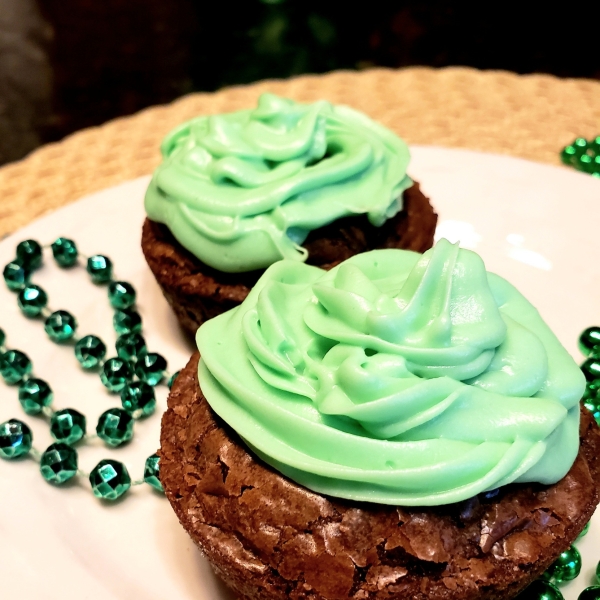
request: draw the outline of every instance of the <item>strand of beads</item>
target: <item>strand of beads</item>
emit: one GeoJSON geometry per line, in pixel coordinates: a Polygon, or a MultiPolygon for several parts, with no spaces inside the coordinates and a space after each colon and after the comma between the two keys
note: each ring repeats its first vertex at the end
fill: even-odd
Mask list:
{"type": "Polygon", "coordinates": [[[581,335],[579,339],[579,349],[586,358],[581,367],[586,379],[586,388],[582,401],[584,405],[592,414],[600,426],[600,327],[594,326],[586,329],[581,335]]]}
{"type": "MultiPolygon", "coordinates": [[[[74,343],[75,356],[84,370],[99,371],[102,383],[111,393],[120,393],[122,408],[110,408],[100,416],[96,429],[97,436],[111,447],[121,446],[133,437],[133,421],[154,413],[156,402],[153,388],[167,378],[165,359],[160,354],[148,352],[141,331],[141,317],[135,309],[136,292],[128,282],[113,280],[111,259],[100,254],[87,259],[86,270],[97,285],[108,284],[108,299],[114,309],[113,326],[119,336],[115,345],[118,356],[105,360],[107,346],[96,336],[90,334],[76,340],[77,320],[66,310],[50,311],[47,306],[49,298],[44,290],[30,281],[32,273],[42,265],[42,247],[35,240],[27,240],[17,245],[16,258],[5,267],[3,274],[8,288],[18,293],[17,301],[22,313],[31,318],[44,317],[44,329],[51,340],[58,344],[74,343]]],[[[31,377],[31,361],[22,351],[5,349],[2,335],[0,359],[0,374],[8,384],[19,384],[19,401],[27,414],[43,414],[50,418],[50,429],[56,443],[66,445],[68,450],[61,446],[41,455],[42,474],[48,473],[49,481],[59,484],[73,477],[73,461],[77,459],[72,446],[85,436],[86,418],[72,408],[56,412],[51,407],[53,395],[49,385],[43,380],[31,377]],[[52,476],[47,468],[50,460],[59,476],[52,476]]],[[[89,476],[94,494],[99,497],[113,500],[124,494],[132,483],[126,468],[116,461],[106,460],[98,464],[89,476]]],[[[31,447],[31,432],[25,424],[15,419],[2,425],[4,433],[1,444],[5,449],[0,455],[6,458],[15,458],[35,451],[31,447]]],[[[74,241],[60,237],[51,246],[53,256],[59,267],[68,268],[78,264],[79,254],[74,241]]],[[[134,483],[147,483],[162,491],[158,475],[158,456],[152,455],[146,462],[144,479],[134,483]]],[[[168,380],[170,386],[177,373],[168,380]]]]}
{"type": "Polygon", "coordinates": [[[561,159],[563,163],[567,165],[596,177],[600,177],[600,135],[594,139],[589,141],[584,138],[578,138],[571,144],[566,146],[561,153],[561,159]]]}
{"type": "Polygon", "coordinates": [[[55,441],[42,454],[33,447],[33,436],[29,427],[22,420],[12,419],[0,424],[0,457],[11,460],[28,455],[39,460],[41,474],[47,482],[57,485],[62,485],[77,475],[88,478],[95,496],[107,500],[116,500],[128,491],[132,485],[148,484],[158,491],[163,491],[159,478],[159,458],[156,453],[146,459],[144,470],[143,479],[133,482],[125,465],[115,460],[107,459],[100,461],[88,475],[78,468],[78,454],[74,446],[86,438],[86,417],[72,408],[56,411],[52,407],[53,394],[47,383],[31,376],[32,368],[31,362],[25,354],[17,350],[9,350],[4,346],[5,334],[0,328],[0,374],[6,383],[19,386],[19,400],[25,412],[30,415],[43,415],[50,418],[50,434],[55,441]],[[6,356],[21,356],[18,366],[11,360],[7,369],[6,356]],[[43,394],[37,393],[43,389],[43,394]]]}

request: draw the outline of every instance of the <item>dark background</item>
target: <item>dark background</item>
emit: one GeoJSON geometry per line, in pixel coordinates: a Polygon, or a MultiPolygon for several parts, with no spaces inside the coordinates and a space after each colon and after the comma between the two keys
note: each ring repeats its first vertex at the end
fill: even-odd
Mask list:
{"type": "MultiPolygon", "coordinates": [[[[485,69],[505,69],[520,73],[543,72],[560,76],[600,78],[600,2],[576,3],[560,8],[524,12],[507,4],[403,1],[391,3],[374,0],[353,5],[325,0],[247,0],[240,2],[217,0],[210,3],[197,0],[0,0],[0,42],[2,37],[2,4],[19,2],[31,5],[29,17],[36,12],[36,26],[25,28],[24,39],[36,47],[46,76],[39,78],[47,92],[36,94],[31,83],[36,107],[17,129],[17,143],[0,146],[0,162],[18,159],[40,143],[58,140],[70,133],[194,91],[209,91],[266,78],[283,78],[304,73],[318,73],[338,69],[364,69],[376,66],[399,67],[414,65],[434,66],[464,65],[485,69]]],[[[8,92],[0,89],[0,97],[8,92]]]]}

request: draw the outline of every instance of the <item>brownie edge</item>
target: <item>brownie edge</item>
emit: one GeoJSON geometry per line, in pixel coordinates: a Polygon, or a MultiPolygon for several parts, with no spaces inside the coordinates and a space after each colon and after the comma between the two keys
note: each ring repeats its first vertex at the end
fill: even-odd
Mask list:
{"type": "Polygon", "coordinates": [[[574,541],[592,515],[600,497],[600,430],[588,411],[582,408],[580,453],[567,476],[553,486],[513,485],[448,506],[406,508],[340,500],[316,494],[284,477],[252,455],[235,433],[210,409],[199,388],[197,378],[198,353],[194,354],[177,378],[168,399],[168,410],[163,416],[161,434],[161,477],[168,499],[185,529],[207,558],[218,576],[242,598],[266,600],[283,599],[339,600],[343,599],[480,600],[506,600],[515,596],[542,573],[574,541]]]}
{"type": "MultiPolygon", "coordinates": [[[[166,226],[146,219],[142,231],[142,249],[147,262],[165,297],[174,311],[181,325],[193,335],[201,323],[240,304],[254,285],[264,270],[241,273],[225,273],[212,268],[198,259],[179,244],[166,226]]],[[[422,252],[432,247],[437,217],[428,199],[416,183],[403,193],[403,210],[380,227],[373,226],[364,215],[343,218],[310,233],[303,245],[309,252],[308,264],[329,269],[356,254],[379,248],[398,248],[422,252]]]]}

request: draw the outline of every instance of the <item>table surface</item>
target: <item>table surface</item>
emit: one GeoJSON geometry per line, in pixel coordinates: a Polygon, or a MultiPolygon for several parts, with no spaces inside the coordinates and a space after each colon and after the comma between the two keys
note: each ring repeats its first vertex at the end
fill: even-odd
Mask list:
{"type": "Polygon", "coordinates": [[[227,88],[217,92],[190,94],[168,105],[149,108],[132,116],[111,121],[102,126],[81,131],[60,142],[43,146],[23,160],[0,168],[0,237],[53,210],[85,195],[151,172],[160,161],[159,144],[166,133],[180,122],[198,115],[225,112],[254,106],[259,94],[268,91],[306,102],[323,99],[346,104],[363,111],[396,132],[409,143],[456,147],[515,156],[546,163],[559,164],[559,150],[578,136],[590,138],[600,134],[600,82],[581,79],[560,79],[547,75],[521,75],[498,71],[481,71],[460,67],[436,69],[418,67],[398,70],[377,69],[360,72],[339,71],[323,75],[304,76],[282,81],[263,81],[251,85],[227,88]]]}

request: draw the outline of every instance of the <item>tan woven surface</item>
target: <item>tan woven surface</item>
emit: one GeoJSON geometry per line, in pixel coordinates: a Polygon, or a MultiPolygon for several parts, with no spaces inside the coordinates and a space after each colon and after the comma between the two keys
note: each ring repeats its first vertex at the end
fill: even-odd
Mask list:
{"type": "Polygon", "coordinates": [[[482,72],[466,68],[431,69],[411,68],[402,70],[379,69],[365,72],[337,72],[320,76],[304,76],[284,81],[267,81],[208,94],[193,94],[166,106],[153,107],[132,116],[112,121],[100,127],[81,131],[58,143],[44,146],[22,161],[0,169],[0,237],[41,215],[90,193],[151,172],[160,160],[158,147],[163,136],[178,123],[200,114],[216,113],[252,107],[258,95],[266,90],[302,101],[324,99],[353,106],[394,130],[409,143],[443,145],[511,155],[559,165],[558,151],[577,136],[591,137],[600,134],[600,82],[585,80],[562,80],[546,75],[521,76],[505,72],[482,72]]]}

